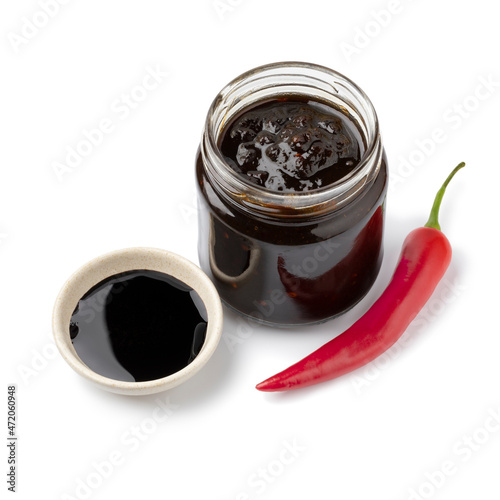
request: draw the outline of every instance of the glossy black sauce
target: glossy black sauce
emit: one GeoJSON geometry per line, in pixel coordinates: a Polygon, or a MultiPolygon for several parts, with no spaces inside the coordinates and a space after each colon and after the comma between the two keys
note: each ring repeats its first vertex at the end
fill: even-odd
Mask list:
{"type": "Polygon", "coordinates": [[[204,343],[207,325],[207,316],[205,308],[198,294],[185,284],[166,274],[148,270],[135,270],[114,275],[97,284],[81,298],[71,318],[70,333],[75,350],[82,361],[96,373],[116,380],[136,382],[158,379],[177,372],[192,362],[199,353],[204,343]]]}
{"type": "Polygon", "coordinates": [[[220,144],[220,149],[229,165],[237,172],[251,182],[271,190],[286,193],[309,191],[330,185],[346,176],[357,166],[364,151],[364,146],[359,132],[352,121],[343,113],[333,107],[311,100],[300,100],[296,98],[272,100],[247,109],[239,115],[227,126],[220,144]]]}

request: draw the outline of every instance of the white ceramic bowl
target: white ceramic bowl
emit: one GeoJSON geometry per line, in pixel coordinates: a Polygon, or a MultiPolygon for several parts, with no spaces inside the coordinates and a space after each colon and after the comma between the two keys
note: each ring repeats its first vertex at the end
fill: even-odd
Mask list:
{"type": "Polygon", "coordinates": [[[223,314],[220,298],[213,284],[203,271],[187,259],[168,251],[152,248],[130,248],[112,252],[95,258],[77,270],[63,286],[56,300],[53,313],[53,332],[58,349],[65,360],[79,374],[103,388],[116,393],[134,395],[145,395],[163,391],[177,386],[192,376],[202,368],[213,353],[221,337],[223,320],[223,314]],[[168,274],[190,286],[199,294],[206,308],[208,319],[208,324],[205,341],[201,350],[194,360],[182,370],[163,378],[141,382],[128,382],[111,379],[98,374],[85,365],[78,356],[72,344],[69,331],[70,319],[80,298],[92,287],[103,280],[115,274],[138,269],[154,270],[168,274]]]}

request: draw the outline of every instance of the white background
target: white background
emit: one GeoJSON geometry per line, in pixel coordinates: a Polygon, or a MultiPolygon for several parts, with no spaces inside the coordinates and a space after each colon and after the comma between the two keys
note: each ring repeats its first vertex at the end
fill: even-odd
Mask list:
{"type": "MultiPolygon", "coordinates": [[[[287,499],[324,498],[387,500],[499,498],[500,432],[489,415],[499,412],[498,238],[500,71],[498,13],[490,1],[465,2],[420,0],[334,1],[205,0],[175,1],[72,0],[45,17],[37,0],[1,2],[0,153],[0,259],[3,411],[6,415],[7,383],[18,384],[18,499],[129,498],[234,500],[238,498],[287,499]],[[300,60],[323,64],[349,76],[367,92],[377,109],[391,170],[383,269],[371,293],[347,315],[324,325],[289,331],[260,327],[248,332],[234,314],[226,311],[224,332],[241,340],[231,351],[225,336],[206,368],[184,385],[159,396],[134,398],[109,394],[83,381],[55,352],[50,330],[52,304],[63,282],[79,266],[101,253],[128,246],[151,246],[170,249],[197,263],[197,232],[193,164],[206,112],[214,96],[228,81],[254,66],[282,60],[300,60]],[[410,230],[425,223],[436,189],[460,160],[468,163],[450,185],[441,210],[441,224],[454,249],[452,265],[423,313],[391,356],[338,380],[288,394],[261,394],[253,388],[257,382],[293,363],[345,329],[367,309],[389,281],[403,239],[410,230]],[[78,166],[58,177],[53,167],[105,118],[113,128],[78,166]],[[138,89],[149,67],[168,73],[155,88],[145,93],[138,89]],[[164,402],[168,396],[173,412],[159,424],[158,397],[164,402]],[[119,100],[132,92],[143,100],[124,109],[119,100]],[[111,456],[120,462],[97,473],[95,466],[111,456]],[[429,143],[436,129],[441,129],[440,144],[429,143]],[[286,443],[296,447],[295,455],[283,452],[286,443]],[[453,474],[438,474],[445,461],[453,474]]],[[[1,470],[7,471],[7,449],[2,445],[1,470]]]]}

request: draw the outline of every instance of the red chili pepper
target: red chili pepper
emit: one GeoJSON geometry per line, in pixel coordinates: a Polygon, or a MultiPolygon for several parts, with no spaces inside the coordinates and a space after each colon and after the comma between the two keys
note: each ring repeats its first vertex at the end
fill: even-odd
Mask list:
{"type": "Polygon", "coordinates": [[[404,241],[398,264],[390,283],[380,297],[363,316],[344,332],[296,364],[258,384],[256,388],[262,391],[284,391],[311,385],[338,377],[369,363],[390,348],[400,337],[430,297],[449,266],[452,252],[450,243],[441,230],[438,220],[439,207],[446,188],[455,173],[466,164],[461,162],[450,174],[437,194],[429,218],[425,226],[413,230],[404,241]]]}

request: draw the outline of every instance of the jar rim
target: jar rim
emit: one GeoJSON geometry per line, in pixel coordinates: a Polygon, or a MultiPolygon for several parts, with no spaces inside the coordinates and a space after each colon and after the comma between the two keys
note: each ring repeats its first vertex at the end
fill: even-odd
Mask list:
{"type": "MultiPolygon", "coordinates": [[[[373,105],[364,91],[349,78],[338,72],[327,67],[311,63],[296,61],[282,61],[259,66],[243,73],[228,83],[217,95],[212,102],[207,114],[201,142],[201,152],[206,164],[214,175],[215,179],[226,195],[244,205],[252,207],[260,212],[277,215],[298,216],[304,213],[321,213],[343,206],[356,197],[367,183],[374,179],[379,170],[382,156],[382,149],[378,118],[373,105]],[[304,93],[312,88],[344,103],[339,88],[350,94],[351,98],[358,103],[348,102],[356,112],[362,112],[359,116],[369,133],[363,135],[366,142],[366,148],[357,166],[348,174],[332,184],[303,192],[278,192],[255,184],[241,176],[228,164],[219,147],[218,140],[236,112],[228,117],[229,111],[236,106],[246,109],[251,104],[241,105],[244,99],[255,94],[260,89],[265,89],[269,96],[273,95],[269,89],[277,89],[287,85],[304,91],[289,92],[290,95],[316,95],[304,93]],[[303,79],[303,84],[281,83],[284,78],[291,78],[303,79]],[[263,83],[266,79],[271,81],[267,84],[263,83]]],[[[255,99],[255,103],[263,99],[255,99]]]]}

